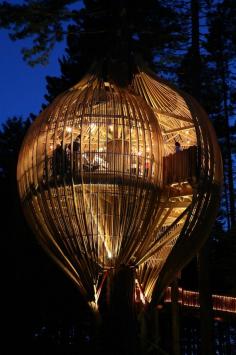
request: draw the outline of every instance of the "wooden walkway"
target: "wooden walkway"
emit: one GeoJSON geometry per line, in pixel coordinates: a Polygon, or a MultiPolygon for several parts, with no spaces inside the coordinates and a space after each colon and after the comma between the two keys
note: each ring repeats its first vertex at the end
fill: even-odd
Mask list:
{"type": "MultiPolygon", "coordinates": [[[[223,295],[212,295],[213,306],[213,310],[231,314],[236,316],[236,297],[227,296],[223,295]]],[[[181,288],[177,289],[179,290],[178,303],[185,307],[200,308],[199,296],[199,292],[195,291],[185,290],[181,288]]],[[[170,303],[171,301],[171,287],[167,287],[164,298],[164,303],[170,303]]]]}

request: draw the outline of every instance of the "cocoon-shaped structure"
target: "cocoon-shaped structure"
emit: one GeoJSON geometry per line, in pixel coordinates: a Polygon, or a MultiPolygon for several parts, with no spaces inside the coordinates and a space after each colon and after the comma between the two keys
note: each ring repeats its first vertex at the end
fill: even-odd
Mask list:
{"type": "Polygon", "coordinates": [[[87,75],[76,85],[56,98],[33,123],[25,138],[20,152],[17,174],[19,192],[25,214],[43,247],[55,260],[78,286],[88,302],[97,302],[102,286],[107,275],[114,275],[122,266],[135,271],[136,287],[144,302],[156,299],[171,280],[175,273],[187,263],[203,244],[206,239],[217,210],[222,176],[221,158],[215,134],[205,112],[194,99],[163,81],[147,70],[137,67],[128,86],[122,87],[111,79],[104,79],[97,70],[87,75]]]}

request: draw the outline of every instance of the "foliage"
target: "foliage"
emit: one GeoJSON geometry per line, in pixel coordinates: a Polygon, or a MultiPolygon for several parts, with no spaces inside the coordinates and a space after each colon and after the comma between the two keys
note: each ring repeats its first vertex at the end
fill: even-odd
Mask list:
{"type": "Polygon", "coordinates": [[[92,0],[84,0],[85,10],[82,6],[81,1],[71,1],[35,0],[33,1],[25,1],[23,5],[12,5],[6,2],[0,3],[0,27],[8,29],[12,40],[31,38],[33,39],[33,47],[27,49],[23,48],[23,55],[25,60],[31,65],[39,63],[46,64],[50,53],[55,43],[62,40],[65,34],[76,34],[78,42],[77,46],[84,55],[87,54],[87,59],[100,57],[105,57],[110,51],[110,55],[127,55],[127,51],[137,50],[145,53],[146,57],[150,59],[150,53],[155,47],[155,50],[165,47],[169,41],[173,44],[178,40],[178,32],[180,25],[177,20],[174,9],[169,8],[157,0],[137,1],[132,0],[126,1],[92,0]]]}
{"type": "Polygon", "coordinates": [[[212,73],[212,87],[215,86],[218,91],[217,101],[213,99],[217,97],[212,95],[212,101],[210,115],[214,123],[221,145],[224,167],[224,198],[225,210],[227,211],[228,229],[236,223],[236,212],[235,167],[234,160],[236,151],[233,143],[236,139],[235,130],[236,125],[235,112],[236,108],[234,98],[236,90],[235,71],[236,47],[236,27],[235,23],[236,5],[234,1],[226,0],[217,4],[215,9],[209,12],[208,21],[209,30],[206,39],[205,47],[207,51],[207,55],[208,65],[211,69],[212,73]]]}
{"type": "Polygon", "coordinates": [[[24,121],[19,117],[14,117],[9,119],[4,123],[0,132],[0,179],[15,179],[16,167],[17,159],[21,143],[28,127],[29,127],[30,123],[30,118],[24,121]]]}
{"type": "Polygon", "coordinates": [[[30,0],[28,1],[24,1],[23,5],[16,4],[16,5],[9,4],[9,2],[3,1],[0,5],[0,27],[9,30],[10,38],[13,40],[20,40],[28,38],[32,38],[33,42],[32,48],[23,48],[22,51],[24,59],[31,65],[34,65],[40,63],[47,64],[48,56],[57,41],[62,41],[64,34],[64,23],[70,21],[75,16],[75,12],[69,9],[69,5],[79,2],[71,0],[72,1],[61,0],[57,1],[51,0],[47,1],[43,0],[30,0]]]}
{"type": "Polygon", "coordinates": [[[231,295],[235,297],[236,295],[236,280],[235,276],[236,260],[236,226],[233,226],[232,229],[226,232],[222,229],[215,229],[218,234],[218,238],[211,242],[211,264],[212,286],[215,293],[219,293],[231,295]]]}
{"type": "MultiPolygon", "coordinates": [[[[6,335],[11,337],[6,345],[9,352],[11,346],[17,342],[18,350],[22,349],[25,353],[40,354],[44,351],[37,348],[37,339],[33,333],[42,332],[42,325],[47,324],[45,331],[48,337],[48,347],[52,343],[53,348],[50,353],[55,353],[58,345],[58,351],[63,349],[64,344],[57,344],[56,340],[51,339],[50,331],[59,332],[60,328],[73,327],[76,323],[78,328],[84,328],[90,335],[90,330],[85,323],[89,319],[88,309],[77,290],[38,245],[22,213],[17,191],[16,176],[16,170],[18,155],[23,138],[31,122],[32,116],[24,121],[21,117],[14,117],[8,119],[0,130],[0,181],[1,207],[1,234],[2,238],[3,260],[6,267],[3,274],[4,285],[3,300],[6,313],[5,329],[14,329],[6,335]]],[[[79,348],[84,344],[78,343],[79,348]]]]}
{"type": "MultiPolygon", "coordinates": [[[[186,0],[171,1],[139,0],[116,1],[100,0],[71,1],[63,0],[29,0],[20,5],[13,5],[6,1],[0,2],[0,27],[8,30],[12,40],[32,39],[32,48],[23,49],[24,59],[31,65],[47,63],[50,52],[57,41],[62,41],[66,36],[67,44],[66,54],[60,59],[61,77],[48,77],[46,99],[50,101],[61,92],[69,88],[78,81],[95,59],[106,58],[122,60],[130,59],[130,53],[140,53],[153,68],[175,79],[183,89],[191,93],[194,67],[191,37],[191,23],[190,2],[186,0]]],[[[7,120],[0,131],[0,188],[4,209],[2,215],[2,233],[4,241],[4,250],[9,264],[11,283],[15,285],[12,294],[18,291],[18,300],[14,300],[16,314],[20,320],[25,318],[28,323],[27,330],[29,340],[37,322],[66,319],[69,305],[70,318],[76,319],[73,309],[78,296],[64,277],[44,255],[37,246],[22,216],[18,199],[15,178],[17,158],[22,140],[31,119],[24,121],[20,118],[15,117],[7,120]]],[[[200,37],[201,94],[199,98],[209,114],[215,127],[223,153],[225,169],[225,190],[222,214],[230,215],[230,198],[235,203],[234,191],[229,189],[229,182],[235,186],[234,178],[236,143],[235,101],[236,95],[235,78],[236,32],[236,4],[234,0],[208,1],[209,5],[200,14],[205,16],[205,20],[200,20],[200,27],[203,21],[206,27],[200,37]],[[232,176],[228,173],[231,165],[232,176]],[[227,138],[231,151],[226,144],[227,138]]],[[[211,242],[211,259],[212,285],[216,292],[229,292],[235,295],[235,226],[230,227],[229,222],[227,233],[217,221],[211,242]]],[[[196,265],[192,264],[189,270],[184,271],[186,275],[184,282],[190,286],[197,287],[192,276],[196,271],[196,265]]],[[[17,328],[21,328],[20,321],[17,328]]]]}
{"type": "Polygon", "coordinates": [[[236,123],[235,118],[235,100],[234,100],[236,88],[235,75],[236,42],[235,33],[235,20],[234,22],[236,7],[234,1],[228,0],[216,2],[212,2],[210,6],[203,6],[203,2],[195,0],[191,0],[192,25],[191,26],[191,39],[185,53],[182,57],[182,61],[178,70],[178,82],[181,87],[198,99],[206,110],[215,128],[219,142],[221,146],[224,168],[224,191],[222,201],[221,217],[225,222],[225,227],[229,229],[235,222],[235,204],[236,200],[235,193],[235,143],[236,139],[235,132],[236,123]],[[201,34],[201,30],[204,25],[204,30],[201,34]]]}

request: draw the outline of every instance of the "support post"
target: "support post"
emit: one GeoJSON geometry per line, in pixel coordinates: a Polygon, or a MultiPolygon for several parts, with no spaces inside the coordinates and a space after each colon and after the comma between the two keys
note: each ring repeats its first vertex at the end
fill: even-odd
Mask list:
{"type": "Polygon", "coordinates": [[[209,246],[207,242],[200,251],[198,255],[198,262],[199,284],[199,290],[200,312],[200,318],[201,340],[201,354],[203,355],[207,354],[212,355],[214,354],[213,349],[213,319],[212,302],[212,298],[210,286],[209,267],[209,246]]]}
{"type": "Polygon", "coordinates": [[[107,331],[107,344],[109,344],[109,355],[112,351],[112,355],[136,355],[137,353],[138,338],[137,327],[137,322],[134,299],[135,281],[135,270],[130,268],[129,266],[122,265],[114,275],[111,281],[110,303],[109,320],[108,324],[109,328],[107,331]]]}
{"type": "Polygon", "coordinates": [[[172,354],[175,355],[179,355],[181,354],[180,347],[180,324],[179,313],[178,294],[178,281],[177,277],[176,277],[172,284],[171,291],[171,305],[172,325],[172,354]]]}

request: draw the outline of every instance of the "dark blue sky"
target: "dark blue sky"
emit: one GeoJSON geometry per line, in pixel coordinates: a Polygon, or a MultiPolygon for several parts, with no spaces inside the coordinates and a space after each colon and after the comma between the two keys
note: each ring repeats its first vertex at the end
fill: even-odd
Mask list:
{"type": "MultiPolygon", "coordinates": [[[[49,64],[46,66],[38,65],[32,68],[27,63],[23,61],[21,51],[22,47],[31,47],[31,39],[13,42],[10,39],[7,31],[1,29],[0,32],[0,88],[0,126],[8,118],[15,116],[21,116],[25,119],[31,112],[37,114],[39,111],[43,102],[45,102],[44,97],[46,90],[46,75],[57,76],[60,74],[58,59],[64,54],[66,43],[57,43],[49,59],[49,64]]],[[[82,0],[78,0],[67,8],[72,9],[80,9],[83,5],[82,0]]],[[[10,0],[10,4],[23,4],[25,0],[10,0]]]]}
{"type": "Polygon", "coordinates": [[[8,37],[7,31],[1,30],[0,33],[0,46],[1,50],[0,61],[0,124],[10,117],[15,116],[23,116],[25,119],[29,113],[32,112],[36,114],[39,112],[41,105],[44,101],[44,96],[46,92],[46,75],[58,75],[60,71],[59,70],[58,58],[63,55],[65,47],[65,43],[57,44],[52,53],[49,64],[44,67],[38,64],[36,67],[32,68],[23,61],[21,53],[21,48],[28,45],[26,40],[13,42],[8,37]]]}

